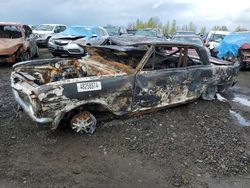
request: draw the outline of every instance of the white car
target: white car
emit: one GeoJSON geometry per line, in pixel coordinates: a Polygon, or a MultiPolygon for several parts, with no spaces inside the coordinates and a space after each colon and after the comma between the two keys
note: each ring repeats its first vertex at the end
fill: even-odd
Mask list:
{"type": "Polygon", "coordinates": [[[230,32],[226,31],[210,31],[207,36],[205,40],[205,44],[209,49],[211,53],[212,56],[217,57],[218,49],[219,45],[224,38],[226,36],[230,34],[230,32]]]}
{"type": "Polygon", "coordinates": [[[54,34],[62,32],[67,28],[65,25],[59,24],[42,24],[38,26],[33,30],[33,34],[34,33],[38,36],[37,43],[40,46],[47,46],[49,40],[54,34]]]}

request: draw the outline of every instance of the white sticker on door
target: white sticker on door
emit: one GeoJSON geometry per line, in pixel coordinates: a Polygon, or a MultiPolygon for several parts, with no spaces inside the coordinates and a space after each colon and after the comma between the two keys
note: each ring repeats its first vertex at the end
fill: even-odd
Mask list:
{"type": "Polygon", "coordinates": [[[81,83],[77,83],[77,88],[78,92],[94,91],[101,90],[102,88],[101,82],[85,82],[81,83]]]}

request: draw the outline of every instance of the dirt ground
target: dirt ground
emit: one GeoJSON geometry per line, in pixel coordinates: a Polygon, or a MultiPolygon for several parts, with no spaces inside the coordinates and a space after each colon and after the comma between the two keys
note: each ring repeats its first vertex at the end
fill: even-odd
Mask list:
{"type": "MultiPolygon", "coordinates": [[[[189,104],[137,117],[122,119],[116,119],[101,123],[93,135],[77,134],[67,128],[54,131],[37,127],[24,113],[17,112],[15,108],[16,104],[12,96],[9,79],[12,67],[1,65],[0,70],[0,187],[76,187],[91,188],[128,187],[132,188],[136,187],[155,188],[159,187],[230,188],[235,187],[250,188],[250,70],[240,72],[239,81],[236,86],[222,95],[218,95],[218,100],[209,102],[200,100],[189,104]]],[[[41,58],[46,58],[50,56],[45,49],[41,49],[41,58]]]]}

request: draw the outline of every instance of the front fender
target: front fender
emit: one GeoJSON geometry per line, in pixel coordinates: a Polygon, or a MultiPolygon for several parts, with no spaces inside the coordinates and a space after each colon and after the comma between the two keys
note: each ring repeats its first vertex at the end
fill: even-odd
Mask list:
{"type": "Polygon", "coordinates": [[[118,113],[114,112],[110,106],[106,103],[102,101],[94,100],[92,101],[81,101],[74,103],[71,102],[67,105],[61,110],[57,112],[56,113],[55,117],[52,123],[52,128],[53,130],[57,128],[60,122],[65,115],[83,106],[92,105],[100,105],[107,109],[112,113],[116,115],[121,115],[118,113]]]}

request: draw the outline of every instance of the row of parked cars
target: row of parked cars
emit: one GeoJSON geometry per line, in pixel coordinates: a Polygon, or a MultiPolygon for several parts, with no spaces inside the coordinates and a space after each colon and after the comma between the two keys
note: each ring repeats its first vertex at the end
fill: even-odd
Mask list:
{"type": "Polygon", "coordinates": [[[176,32],[172,38],[164,36],[162,30],[158,28],[152,28],[136,30],[127,30],[123,27],[113,26],[109,25],[104,27],[96,26],[87,26],[77,25],[69,27],[62,24],[44,24],[34,27],[29,27],[31,26],[15,23],[6,23],[2,22],[0,25],[0,48],[0,62],[15,62],[28,60],[33,58],[39,56],[38,46],[44,46],[48,47],[50,53],[54,56],[84,56],[86,53],[81,46],[88,45],[99,45],[116,41],[123,42],[152,40],[150,41],[164,41],[171,40],[179,42],[184,42],[196,44],[202,46],[208,47],[208,53],[216,57],[218,44],[222,41],[221,40],[229,33],[220,31],[211,31],[204,40],[193,32],[176,32]]]}

